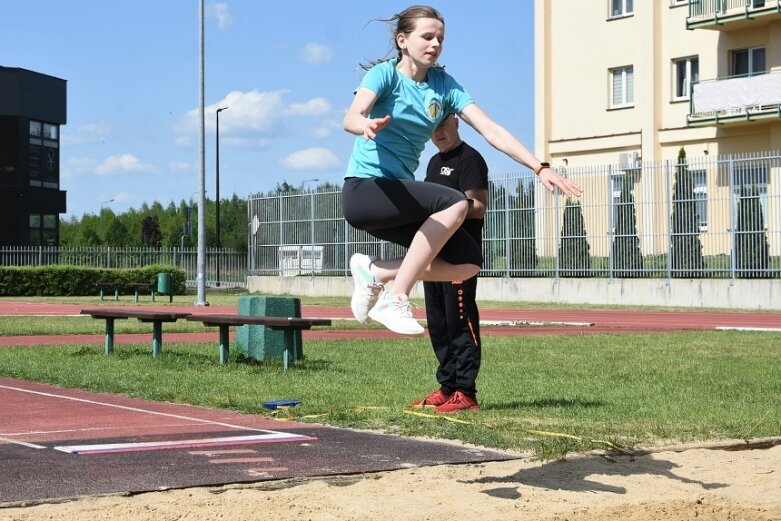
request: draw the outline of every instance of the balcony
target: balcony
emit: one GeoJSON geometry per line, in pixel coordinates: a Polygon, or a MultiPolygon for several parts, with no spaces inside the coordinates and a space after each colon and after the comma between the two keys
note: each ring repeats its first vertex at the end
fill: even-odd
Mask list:
{"type": "Polygon", "coordinates": [[[702,28],[722,31],[737,30],[768,23],[772,21],[781,19],[781,0],[689,0],[689,11],[686,21],[687,30],[702,28]]]}
{"type": "Polygon", "coordinates": [[[781,118],[781,69],[773,72],[749,76],[742,76],[696,82],[690,86],[690,110],[686,120],[689,127],[731,124],[745,124],[759,120],[781,118]]]}

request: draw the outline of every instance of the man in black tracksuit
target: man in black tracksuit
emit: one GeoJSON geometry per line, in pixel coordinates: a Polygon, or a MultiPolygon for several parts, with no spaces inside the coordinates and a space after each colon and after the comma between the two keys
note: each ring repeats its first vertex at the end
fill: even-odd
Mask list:
{"type": "MultiPolygon", "coordinates": [[[[424,399],[411,403],[414,407],[433,406],[436,412],[445,413],[479,409],[476,394],[476,381],[481,361],[481,346],[478,309],[475,301],[477,281],[476,276],[465,281],[445,282],[424,282],[426,314],[429,334],[435,354],[439,362],[437,377],[440,387],[424,399]]],[[[465,193],[469,201],[469,211],[462,226],[480,246],[482,240],[483,220],[487,209],[488,187],[488,169],[484,159],[476,150],[461,140],[458,130],[458,119],[451,113],[435,130],[432,140],[440,151],[428,163],[426,181],[451,187],[465,193]]]]}

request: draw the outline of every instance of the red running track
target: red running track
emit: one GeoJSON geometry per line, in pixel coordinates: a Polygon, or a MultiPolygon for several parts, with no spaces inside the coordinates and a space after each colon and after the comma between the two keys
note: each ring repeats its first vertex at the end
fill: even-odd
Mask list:
{"type": "MultiPolygon", "coordinates": [[[[733,328],[781,331],[781,312],[708,311],[570,310],[482,309],[481,321],[491,323],[492,327],[482,327],[483,336],[503,336],[520,335],[605,333],[701,330],[712,330],[720,328],[733,328]]],[[[82,308],[95,305],[57,304],[12,300],[0,301],[0,315],[54,316],[77,315],[82,308]]],[[[12,336],[0,337],[0,345],[37,345],[48,343],[101,344],[103,339],[98,326],[95,335],[71,335],[62,337],[12,336]]],[[[334,330],[315,329],[303,332],[306,339],[399,338],[393,332],[382,329],[334,330]]],[[[353,319],[348,307],[302,306],[302,316],[315,318],[353,319]]],[[[219,338],[216,329],[199,333],[165,333],[166,342],[211,342],[219,338]]],[[[235,307],[157,306],[141,305],[137,309],[162,309],[173,311],[208,313],[235,313],[235,307]]],[[[149,334],[123,334],[116,337],[117,344],[148,342],[149,334]]],[[[425,318],[425,310],[416,309],[415,316],[425,318]]]]}

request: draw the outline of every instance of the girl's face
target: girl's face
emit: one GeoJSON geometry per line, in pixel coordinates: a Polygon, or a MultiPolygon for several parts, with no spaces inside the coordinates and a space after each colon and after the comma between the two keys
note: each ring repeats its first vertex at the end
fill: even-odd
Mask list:
{"type": "Polygon", "coordinates": [[[406,49],[406,54],[414,61],[420,65],[427,68],[433,66],[437,61],[442,51],[442,44],[444,40],[444,25],[441,21],[434,18],[419,18],[413,31],[407,34],[401,33],[397,34],[397,43],[402,50],[406,49]]]}

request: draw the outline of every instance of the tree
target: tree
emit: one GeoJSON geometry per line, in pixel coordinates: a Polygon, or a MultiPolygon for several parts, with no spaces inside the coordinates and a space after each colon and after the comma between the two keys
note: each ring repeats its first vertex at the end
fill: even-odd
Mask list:
{"type": "Polygon", "coordinates": [[[162,233],[161,233],[159,220],[156,215],[149,215],[142,220],[142,232],[141,241],[144,246],[156,248],[160,248],[162,244],[162,233]]]}
{"type": "Polygon", "coordinates": [[[769,246],[764,225],[764,217],[760,200],[759,189],[753,185],[750,190],[741,186],[740,197],[737,207],[737,219],[735,244],[737,276],[741,278],[767,278],[771,276],[769,269],[769,246]]]}
{"type": "Polygon", "coordinates": [[[523,181],[518,181],[518,195],[510,213],[510,248],[509,257],[511,272],[514,276],[534,276],[539,260],[536,250],[535,215],[535,207],[534,186],[528,184],[523,181]]]}
{"type": "Polygon", "coordinates": [[[105,244],[109,246],[129,246],[128,241],[129,239],[128,230],[124,223],[119,219],[116,218],[111,221],[105,234],[105,244]]]}
{"type": "Polygon", "coordinates": [[[678,157],[678,164],[676,168],[672,201],[673,207],[671,218],[671,254],[672,276],[679,278],[692,278],[703,277],[705,265],[702,252],[702,245],[699,235],[699,226],[693,182],[693,177],[687,166],[685,149],[681,148],[678,157]]]}
{"type": "Polygon", "coordinates": [[[631,177],[627,174],[623,178],[621,193],[615,208],[614,236],[612,246],[613,270],[613,276],[621,278],[637,277],[642,275],[643,261],[637,233],[634,197],[631,189],[633,184],[631,177]]]}
{"type": "Polygon", "coordinates": [[[590,246],[587,239],[581,204],[577,201],[567,199],[566,206],[564,212],[561,239],[558,252],[560,271],[560,275],[566,277],[587,277],[592,275],[591,268],[590,246]]]}

